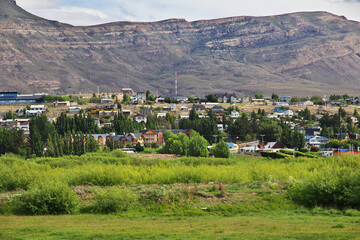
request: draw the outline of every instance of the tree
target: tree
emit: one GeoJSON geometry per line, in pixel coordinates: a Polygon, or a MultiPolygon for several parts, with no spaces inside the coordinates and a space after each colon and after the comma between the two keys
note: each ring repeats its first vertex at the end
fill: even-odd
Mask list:
{"type": "Polygon", "coordinates": [[[258,94],[255,94],[254,98],[257,99],[264,99],[264,95],[260,93],[256,93],[258,94]]]}
{"type": "Polygon", "coordinates": [[[123,102],[124,104],[128,104],[130,101],[130,96],[126,94],[124,94],[123,98],[123,102]]]}
{"type": "Polygon", "coordinates": [[[220,141],[216,146],[211,149],[212,150],[212,154],[217,158],[229,158],[230,156],[230,150],[228,146],[224,141],[220,141]]]}
{"type": "Polygon", "coordinates": [[[201,157],[208,157],[209,155],[209,153],[207,147],[209,145],[207,141],[198,133],[194,131],[190,134],[189,156],[201,157]]]}
{"type": "Polygon", "coordinates": [[[279,96],[277,94],[273,93],[271,97],[272,100],[279,100],[279,96]]]}
{"type": "Polygon", "coordinates": [[[199,117],[196,111],[194,105],[190,111],[189,116],[189,120],[191,121],[198,120],[199,118],[199,117]]]}
{"type": "Polygon", "coordinates": [[[208,102],[218,102],[218,98],[213,94],[209,94],[204,97],[206,97],[208,102]]]}
{"type": "Polygon", "coordinates": [[[193,96],[190,96],[188,99],[188,100],[190,103],[194,103],[195,101],[193,96]]]}
{"type": "Polygon", "coordinates": [[[259,139],[262,139],[262,137],[260,137],[260,135],[265,135],[263,139],[268,142],[274,142],[278,139],[280,138],[282,131],[281,127],[275,122],[271,121],[264,121],[259,125],[259,139]]]}
{"type": "Polygon", "coordinates": [[[290,100],[290,102],[295,103],[296,102],[300,102],[301,100],[299,97],[295,96],[293,96],[290,100]]]}

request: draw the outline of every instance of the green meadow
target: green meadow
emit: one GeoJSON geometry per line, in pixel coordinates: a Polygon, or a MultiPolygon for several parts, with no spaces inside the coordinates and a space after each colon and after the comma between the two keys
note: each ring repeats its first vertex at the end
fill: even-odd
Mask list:
{"type": "Polygon", "coordinates": [[[8,155],[0,157],[0,239],[195,239],[355,239],[360,237],[360,165],[359,158],[354,156],[323,158],[290,157],[281,159],[241,156],[226,159],[204,158],[181,158],[169,160],[139,158],[134,155],[129,156],[119,151],[114,151],[56,158],[36,158],[26,159],[13,155],[8,155]]]}

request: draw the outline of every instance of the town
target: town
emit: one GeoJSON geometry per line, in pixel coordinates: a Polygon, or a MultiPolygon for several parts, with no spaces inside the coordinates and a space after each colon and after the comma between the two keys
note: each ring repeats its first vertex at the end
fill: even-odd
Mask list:
{"type": "MultiPolygon", "coordinates": [[[[96,93],[84,95],[73,92],[68,95],[32,94],[22,95],[16,92],[0,92],[0,123],[2,133],[0,141],[0,153],[12,152],[16,154],[44,156],[56,156],[64,154],[83,154],[89,151],[95,151],[100,147],[107,147],[111,150],[118,149],[129,152],[144,151],[144,147],[158,149],[157,153],[168,153],[188,156],[191,151],[185,150],[184,142],[177,142],[178,146],[166,146],[167,132],[177,135],[190,136],[192,132],[198,133],[205,141],[204,147],[212,155],[211,148],[221,142],[225,142],[230,153],[235,154],[241,153],[255,155],[275,153],[269,156],[279,157],[285,151],[315,152],[324,156],[346,154],[358,154],[360,145],[360,130],[358,126],[359,115],[357,111],[360,98],[346,95],[332,95],[328,98],[319,96],[305,97],[273,95],[266,97],[259,93],[253,96],[239,97],[234,93],[210,94],[203,97],[191,96],[186,97],[177,95],[168,97],[156,96],[148,92],[136,92],[130,88],[124,88],[118,93],[96,93]],[[79,147],[72,146],[70,152],[66,144],[71,139],[71,144],[79,143],[79,147]],[[91,145],[92,140],[97,141],[96,147],[82,147],[82,145],[91,145]],[[16,141],[15,148],[11,141],[16,141]],[[81,137],[85,140],[75,140],[81,137]],[[19,137],[7,138],[15,135],[19,137]],[[92,139],[86,141],[87,136],[92,139]]],[[[193,156],[203,156],[198,153],[193,156]]]]}

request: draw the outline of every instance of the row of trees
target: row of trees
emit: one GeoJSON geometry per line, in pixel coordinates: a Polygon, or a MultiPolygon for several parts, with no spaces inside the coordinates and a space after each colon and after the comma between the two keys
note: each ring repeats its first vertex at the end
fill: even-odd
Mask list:
{"type": "Polygon", "coordinates": [[[182,134],[178,134],[176,135],[170,131],[167,131],[164,136],[164,139],[166,143],[161,152],[163,153],[174,154],[182,156],[206,157],[208,157],[209,153],[207,147],[209,144],[205,138],[195,131],[193,131],[189,136],[182,134]]]}

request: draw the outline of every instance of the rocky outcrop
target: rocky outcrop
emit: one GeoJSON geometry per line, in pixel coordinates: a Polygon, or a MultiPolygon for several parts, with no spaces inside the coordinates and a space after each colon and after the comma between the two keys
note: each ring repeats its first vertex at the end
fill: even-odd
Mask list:
{"type": "Polygon", "coordinates": [[[305,95],[346,92],[353,93],[359,90],[360,82],[360,24],[325,12],[297,13],[268,17],[239,17],[191,22],[181,19],[172,19],[158,22],[146,23],[120,22],[88,27],[76,27],[39,18],[21,9],[10,0],[0,0],[0,73],[1,90],[42,91],[60,91],[70,87],[78,88],[93,93],[99,84],[102,91],[115,91],[123,87],[132,87],[137,90],[149,90],[163,94],[170,93],[173,88],[174,71],[178,72],[180,94],[201,94],[211,92],[234,91],[245,94],[256,92],[305,95]]]}

